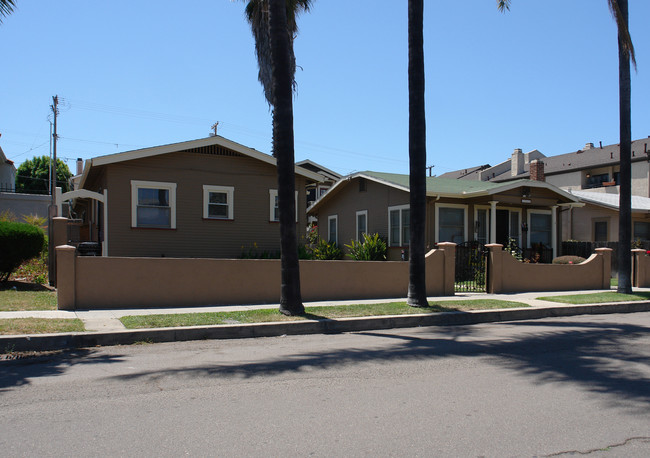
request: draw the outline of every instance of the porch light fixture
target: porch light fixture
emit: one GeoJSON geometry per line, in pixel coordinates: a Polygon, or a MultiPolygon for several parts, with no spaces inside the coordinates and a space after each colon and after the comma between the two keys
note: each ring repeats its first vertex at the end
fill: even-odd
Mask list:
{"type": "Polygon", "coordinates": [[[529,199],[523,199],[522,198],[521,203],[530,204],[531,202],[531,200],[529,199]]]}

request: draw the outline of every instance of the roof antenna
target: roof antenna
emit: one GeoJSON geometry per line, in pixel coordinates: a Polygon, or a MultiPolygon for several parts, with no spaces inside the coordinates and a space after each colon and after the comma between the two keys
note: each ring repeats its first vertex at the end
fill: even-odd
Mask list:
{"type": "Polygon", "coordinates": [[[217,136],[217,130],[219,123],[219,121],[217,121],[211,126],[211,130],[212,128],[214,132],[209,134],[211,135],[209,136],[217,136]]]}

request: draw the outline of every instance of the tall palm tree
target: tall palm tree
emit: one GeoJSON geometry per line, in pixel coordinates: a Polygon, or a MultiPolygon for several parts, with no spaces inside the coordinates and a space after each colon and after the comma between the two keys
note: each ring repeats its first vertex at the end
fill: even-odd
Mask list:
{"type": "Polygon", "coordinates": [[[295,80],[295,59],[293,51],[293,38],[297,32],[296,17],[299,12],[308,10],[311,5],[311,0],[251,0],[246,7],[246,13],[255,38],[259,70],[259,79],[263,86],[266,99],[273,108],[273,153],[277,161],[278,187],[278,203],[280,226],[281,252],[281,285],[280,312],[286,315],[302,315],[305,311],[301,296],[297,236],[295,217],[295,166],[292,99],[295,80]]]}
{"type": "Polygon", "coordinates": [[[423,0],[408,0],[408,75],[409,97],[409,157],[410,173],[409,177],[410,199],[410,230],[409,281],[407,297],[407,304],[416,307],[428,306],[426,293],[425,256],[426,185],[426,129],[425,106],[425,83],[423,29],[423,0]]]}
{"type": "Polygon", "coordinates": [[[0,25],[2,22],[2,18],[7,16],[12,13],[15,7],[15,0],[0,0],[0,25]]]}
{"type": "MultiPolygon", "coordinates": [[[[618,281],[617,292],[627,294],[632,293],[631,278],[631,235],[632,231],[631,216],[631,97],[630,60],[636,66],[635,53],[628,26],[628,0],[606,0],[617,25],[619,65],[619,106],[620,164],[619,181],[620,185],[619,198],[619,240],[617,257],[618,265],[618,281]]],[[[500,11],[509,10],[511,0],[497,0],[497,6],[500,11]]]]}

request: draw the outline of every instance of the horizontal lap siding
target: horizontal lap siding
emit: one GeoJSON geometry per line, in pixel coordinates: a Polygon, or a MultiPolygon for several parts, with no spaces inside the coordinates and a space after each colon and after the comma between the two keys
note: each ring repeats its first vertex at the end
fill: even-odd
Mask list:
{"type": "Polygon", "coordinates": [[[366,191],[359,191],[358,178],[344,185],[329,201],[324,203],[320,208],[317,215],[319,227],[320,237],[326,240],[328,232],[328,217],[332,215],[338,215],[339,245],[342,248],[352,240],[356,240],[356,211],[368,210],[368,232],[372,234],[377,233],[382,237],[388,239],[388,207],[409,204],[409,194],[403,191],[368,180],[366,180],[366,191]]]}
{"type": "MultiPolygon", "coordinates": [[[[279,223],[269,222],[269,189],[277,189],[276,167],[248,157],[217,156],[189,153],[171,153],[165,155],[108,165],[109,213],[109,252],[110,256],[199,257],[236,258],[255,244],[257,252],[268,251],[279,251],[279,223]],[[131,228],[131,180],[152,181],[176,183],[176,230],[159,229],[131,228]],[[203,185],[234,186],[234,220],[203,220],[203,185]]],[[[299,177],[297,185],[299,192],[299,222],[297,226],[298,236],[303,235],[306,223],[305,206],[304,179],[299,177]]]]}

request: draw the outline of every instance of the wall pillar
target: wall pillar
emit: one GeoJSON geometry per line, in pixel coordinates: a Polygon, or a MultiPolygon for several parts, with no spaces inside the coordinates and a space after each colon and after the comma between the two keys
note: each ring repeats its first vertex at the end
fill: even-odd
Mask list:
{"type": "MultiPolygon", "coordinates": [[[[603,260],[603,268],[602,285],[602,289],[611,289],[611,258],[613,250],[610,248],[596,248],[595,251],[597,255],[602,256],[603,260]]],[[[645,254],[645,250],[639,250],[642,252],[645,254]]],[[[634,274],[632,280],[634,283],[634,274]]],[[[636,249],[631,251],[637,251],[636,249]]]]}
{"type": "Polygon", "coordinates": [[[489,252],[487,262],[488,276],[487,292],[491,294],[497,294],[503,291],[502,281],[503,277],[503,257],[505,253],[502,244],[489,244],[485,246],[489,249],[489,252]]]}
{"type": "Polygon", "coordinates": [[[56,246],[56,257],[57,261],[56,268],[58,274],[57,292],[58,310],[75,310],[76,300],[76,247],[68,245],[56,246]]]}
{"type": "Polygon", "coordinates": [[[438,248],[444,252],[444,276],[443,281],[444,287],[444,296],[453,296],[455,293],[455,256],[456,244],[451,242],[442,242],[438,244],[438,248]]]}

